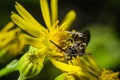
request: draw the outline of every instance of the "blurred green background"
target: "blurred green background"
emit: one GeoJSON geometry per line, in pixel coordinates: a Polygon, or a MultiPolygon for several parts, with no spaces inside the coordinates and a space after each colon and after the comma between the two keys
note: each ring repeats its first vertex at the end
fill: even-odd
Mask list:
{"type": "MultiPolygon", "coordinates": [[[[77,17],[71,28],[72,29],[76,29],[79,31],[84,31],[85,29],[89,29],[91,33],[91,40],[87,48],[86,52],[88,52],[92,53],[96,61],[101,68],[105,68],[114,70],[115,71],[120,71],[120,48],[120,0],[59,0],[59,19],[62,20],[65,15],[68,11],[72,9],[76,11],[77,15],[77,17]]],[[[6,24],[11,20],[10,17],[11,11],[16,11],[14,7],[14,5],[16,1],[23,5],[40,23],[44,25],[44,23],[43,18],[42,18],[40,9],[39,0],[0,0],[0,28],[1,30],[4,26],[6,24]]],[[[50,75],[56,71],[56,68],[48,62],[45,66],[41,73],[35,79],[37,80],[38,77],[38,80],[41,74],[42,76],[40,77],[44,80],[54,80],[52,79],[61,72],[58,69],[58,74],[52,75],[54,76],[48,75],[49,72],[50,75]],[[47,74],[43,76],[42,72],[45,73],[45,71],[47,74]],[[47,73],[46,71],[48,70],[48,72],[47,73]],[[43,77],[46,76],[48,76],[47,77],[43,77]],[[49,76],[50,78],[48,79],[49,76]]],[[[18,72],[15,72],[0,79],[1,80],[7,80],[13,78],[12,80],[17,80],[15,79],[19,76],[18,72]]],[[[0,66],[2,65],[6,65],[4,64],[0,64],[0,66]]]]}

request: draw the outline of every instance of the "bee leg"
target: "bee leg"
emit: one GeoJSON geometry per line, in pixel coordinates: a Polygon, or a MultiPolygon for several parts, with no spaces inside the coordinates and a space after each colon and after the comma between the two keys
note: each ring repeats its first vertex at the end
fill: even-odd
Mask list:
{"type": "Polygon", "coordinates": [[[71,60],[72,59],[72,55],[71,57],[68,53],[64,53],[64,56],[66,60],[71,60]]]}
{"type": "Polygon", "coordinates": [[[93,55],[90,53],[78,53],[79,56],[89,55],[93,55]]]}
{"type": "Polygon", "coordinates": [[[70,38],[66,40],[69,41],[72,43],[75,41],[71,38],[70,38]]]}
{"type": "Polygon", "coordinates": [[[79,56],[81,56],[85,55],[85,53],[78,53],[79,56]]]}
{"type": "Polygon", "coordinates": [[[92,55],[92,53],[87,53],[89,52],[83,54],[87,55],[92,55]]]}

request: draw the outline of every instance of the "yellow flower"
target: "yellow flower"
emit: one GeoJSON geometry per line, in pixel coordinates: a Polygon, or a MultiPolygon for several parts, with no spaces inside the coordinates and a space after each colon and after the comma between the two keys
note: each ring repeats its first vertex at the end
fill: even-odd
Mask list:
{"type": "MultiPolygon", "coordinates": [[[[55,55],[56,56],[63,56],[63,53],[60,52],[63,52],[59,50],[54,44],[49,41],[51,41],[55,42],[58,46],[62,47],[62,48],[66,46],[66,40],[67,40],[69,36],[68,37],[68,32],[65,30],[69,29],[70,26],[74,20],[76,16],[76,13],[72,10],[69,12],[68,13],[63,20],[62,23],[59,24],[58,15],[58,10],[57,12],[58,5],[57,7],[58,0],[51,0],[50,4],[50,9],[49,9],[47,0],[40,0],[40,3],[41,9],[46,26],[45,27],[43,26],[34,19],[28,11],[23,8],[20,4],[16,2],[15,8],[19,14],[19,15],[14,12],[12,12],[11,18],[15,24],[16,24],[22,29],[28,33],[28,34],[20,34],[20,35],[19,39],[23,39],[25,42],[25,43],[30,45],[36,48],[38,48],[38,49],[35,54],[34,52],[32,55],[36,56],[49,56],[47,57],[56,59],[55,55]],[[31,35],[28,35],[29,33],[31,35]]],[[[35,63],[39,62],[41,66],[43,63],[45,57],[37,57],[34,59],[33,56],[30,56],[29,51],[33,50],[31,49],[20,59],[20,60],[18,69],[23,78],[29,78],[33,77],[33,75],[29,75],[29,72],[31,70],[34,68],[36,71],[38,67],[31,67],[35,65],[35,63]],[[24,69],[26,68],[24,66],[28,66],[29,67],[30,64],[30,68],[28,68],[24,69]],[[40,63],[39,58],[43,59],[42,60],[40,63]],[[21,63],[23,63],[23,67],[21,66],[20,67],[21,63]],[[32,57],[34,60],[33,62],[32,60],[31,62],[32,57]],[[26,64],[27,61],[27,65],[26,64]],[[28,56],[25,56],[26,55],[28,56]]],[[[30,72],[32,74],[35,72],[30,72]]],[[[37,72],[36,74],[38,74],[37,72]]],[[[40,73],[40,70],[39,71],[40,73]]]]}
{"type": "Polygon", "coordinates": [[[120,80],[118,77],[119,77],[120,73],[118,72],[114,72],[110,70],[107,70],[103,69],[102,71],[102,75],[100,76],[100,80],[120,80]]]}
{"type": "Polygon", "coordinates": [[[20,31],[20,29],[18,28],[14,28],[14,26],[15,26],[13,22],[9,22],[0,32],[0,63],[6,62],[11,59],[18,55],[18,53],[19,55],[22,50],[24,46],[24,41],[18,40],[19,35],[20,31]]]}
{"type": "Polygon", "coordinates": [[[57,68],[65,72],[66,74],[65,75],[67,76],[64,76],[64,80],[69,80],[69,76],[72,76],[74,78],[72,79],[78,80],[76,79],[83,80],[98,80],[99,78],[99,74],[101,74],[101,71],[93,59],[91,55],[87,55],[85,56],[81,56],[83,57],[79,56],[78,56],[74,58],[73,56],[73,59],[68,61],[69,62],[65,64],[64,62],[64,65],[61,61],[61,63],[57,61],[51,61],[57,68]],[[73,67],[76,66],[75,68],[73,67]]]}
{"type": "Polygon", "coordinates": [[[51,3],[50,7],[50,11],[49,9],[47,0],[40,0],[40,3],[41,9],[45,23],[47,28],[44,27],[33,18],[30,13],[23,8],[20,4],[16,2],[16,3],[15,7],[19,14],[19,15],[13,12],[12,13],[11,18],[13,21],[15,23],[22,29],[31,35],[31,36],[24,34],[23,33],[20,37],[20,39],[24,39],[26,44],[29,44],[33,46],[34,47],[45,50],[46,51],[42,51],[46,54],[50,53],[50,55],[56,55],[56,50],[52,50],[58,48],[50,42],[50,40],[56,43],[58,46],[62,47],[66,46],[62,43],[65,43],[66,38],[67,40],[68,34],[66,31],[70,26],[74,20],[76,16],[75,12],[72,10],[69,12],[68,13],[63,20],[61,24],[57,24],[59,23],[58,17],[58,13],[57,8],[58,8],[57,4],[58,0],[51,0],[50,5],[51,3]]]}
{"type": "Polygon", "coordinates": [[[119,80],[119,72],[114,72],[110,70],[104,70],[106,69],[101,70],[96,63],[92,56],[93,55],[87,55],[80,57],[81,56],[76,56],[78,57],[71,59],[73,60],[68,61],[68,63],[65,63],[61,62],[51,59],[51,61],[53,64],[55,66],[59,69],[63,71],[63,73],[57,77],[56,78],[55,80],[119,80]]]}

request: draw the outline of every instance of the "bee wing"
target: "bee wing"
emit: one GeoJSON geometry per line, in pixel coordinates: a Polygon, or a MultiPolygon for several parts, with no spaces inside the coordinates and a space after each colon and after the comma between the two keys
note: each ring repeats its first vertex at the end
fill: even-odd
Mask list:
{"type": "Polygon", "coordinates": [[[91,31],[87,30],[83,32],[83,37],[85,41],[86,45],[87,43],[87,46],[90,41],[90,36],[91,38],[90,32],[91,31]]]}

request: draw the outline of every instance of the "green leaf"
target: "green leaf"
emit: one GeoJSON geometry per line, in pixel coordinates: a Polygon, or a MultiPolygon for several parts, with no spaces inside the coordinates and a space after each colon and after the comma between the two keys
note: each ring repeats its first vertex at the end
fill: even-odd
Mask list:
{"type": "Polygon", "coordinates": [[[61,74],[54,79],[56,80],[64,80],[66,74],[64,73],[61,74]]]}

